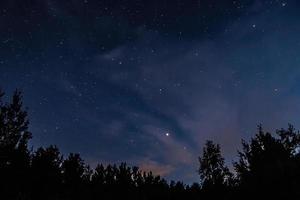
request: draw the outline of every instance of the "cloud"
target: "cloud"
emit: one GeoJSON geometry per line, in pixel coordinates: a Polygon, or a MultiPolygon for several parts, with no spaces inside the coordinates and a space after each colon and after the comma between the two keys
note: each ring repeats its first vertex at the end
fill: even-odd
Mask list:
{"type": "MultiPolygon", "coordinates": [[[[105,55],[97,55],[94,66],[90,69],[100,78],[106,78],[111,83],[133,91],[138,95],[137,103],[127,104],[126,112],[128,116],[132,111],[142,117],[133,122],[139,124],[140,130],[145,134],[148,141],[156,141],[159,145],[147,145],[150,149],[145,151],[146,155],[159,162],[163,160],[175,167],[183,164],[196,166],[197,157],[201,150],[203,144],[206,139],[213,139],[221,144],[226,157],[230,159],[236,156],[236,151],[239,146],[241,138],[248,137],[254,133],[257,123],[263,122],[269,127],[274,126],[274,122],[286,121],[299,110],[298,106],[289,106],[290,113],[285,112],[281,102],[287,102],[281,92],[275,92],[273,88],[289,88],[295,84],[288,78],[296,76],[291,73],[287,73],[282,67],[287,65],[282,60],[292,64],[298,62],[291,56],[284,52],[297,52],[297,47],[287,46],[282,42],[275,42],[288,36],[288,33],[279,33],[273,32],[276,21],[270,21],[263,13],[243,18],[226,27],[228,32],[219,35],[212,40],[201,40],[197,42],[181,41],[182,42],[167,41],[153,33],[149,32],[133,44],[126,44],[105,55]],[[147,107],[146,111],[133,106],[140,103],[147,107]],[[284,74],[282,81],[277,85],[278,74],[284,74]],[[275,57],[279,51],[287,57],[275,57]],[[171,137],[165,137],[165,131],[171,132],[171,137]],[[259,22],[256,28],[252,26],[254,22],[259,22]],[[136,58],[132,62],[128,62],[129,58],[136,58]],[[154,151],[158,155],[150,155],[154,151]],[[116,58],[113,60],[107,59],[112,57],[116,58]],[[146,40],[151,42],[146,45],[146,40]],[[117,61],[125,61],[121,64],[117,61]],[[279,113],[285,113],[284,117],[279,113]],[[188,148],[187,152],[184,147],[188,148]]],[[[300,98],[296,95],[289,95],[289,102],[295,102],[300,98]]],[[[275,8],[272,15],[282,12],[281,8],[275,8]]],[[[298,75],[300,70],[291,69],[298,75]]]]}
{"type": "Polygon", "coordinates": [[[175,167],[170,165],[165,165],[155,161],[149,159],[145,159],[143,160],[138,162],[138,165],[141,170],[147,172],[153,172],[154,175],[167,176],[171,174],[174,171],[175,167]]]}

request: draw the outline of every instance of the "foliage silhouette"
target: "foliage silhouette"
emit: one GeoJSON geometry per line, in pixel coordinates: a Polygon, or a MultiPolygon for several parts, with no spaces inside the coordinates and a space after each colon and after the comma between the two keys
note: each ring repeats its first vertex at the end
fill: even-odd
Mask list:
{"type": "Polygon", "coordinates": [[[219,145],[215,144],[211,141],[207,141],[203,150],[203,156],[199,158],[200,165],[199,172],[200,177],[202,181],[202,188],[205,189],[214,188],[223,187],[229,185],[228,181],[232,175],[229,171],[229,169],[225,166],[224,159],[221,154],[221,150],[219,145]]]}
{"type": "Polygon", "coordinates": [[[264,132],[261,125],[258,128],[258,133],[251,139],[250,143],[242,142],[243,148],[242,152],[239,152],[239,161],[234,164],[236,170],[240,188],[242,194],[248,194],[248,198],[257,193],[269,198],[285,198],[294,196],[299,194],[297,187],[300,183],[299,171],[300,164],[298,148],[300,143],[299,138],[299,132],[297,132],[290,124],[287,130],[283,129],[277,131],[275,136],[270,135],[272,133],[264,132]]]}
{"type": "Polygon", "coordinates": [[[199,161],[200,165],[198,172],[200,176],[203,194],[212,198],[219,198],[223,196],[226,196],[226,192],[228,192],[233,176],[225,165],[224,159],[221,154],[221,149],[219,145],[212,142],[214,141],[207,141],[203,149],[203,153],[202,157],[199,157],[199,161]]]}
{"type": "Polygon", "coordinates": [[[198,173],[201,181],[188,186],[181,182],[168,181],[150,172],[145,172],[136,167],[128,166],[125,162],[118,165],[106,165],[98,164],[93,171],[78,154],[71,153],[64,159],[58,148],[52,145],[48,147],[41,147],[33,151],[28,149],[28,143],[31,138],[31,134],[28,130],[28,122],[27,113],[22,104],[22,94],[16,90],[10,102],[3,102],[4,93],[0,90],[0,199],[19,200],[36,200],[41,199],[62,200],[85,199],[89,200],[108,199],[130,199],[134,200],[167,199],[177,200],[182,199],[252,199],[256,198],[275,199],[285,199],[299,196],[300,174],[300,133],[290,124],[287,129],[278,129],[274,135],[264,131],[261,125],[258,126],[258,133],[248,142],[242,140],[242,150],[238,152],[238,161],[234,163],[234,172],[230,172],[221,153],[221,147],[211,141],[207,141],[199,158],[199,166],[198,173]]]}
{"type": "Polygon", "coordinates": [[[28,149],[28,141],[31,137],[31,134],[28,130],[28,126],[29,122],[27,118],[27,113],[22,107],[22,97],[20,91],[15,91],[11,103],[4,103],[2,99],[5,93],[0,92],[0,149],[0,177],[1,175],[0,184],[0,192],[5,196],[12,199],[15,198],[23,198],[24,194],[28,191],[28,185],[25,181],[28,179],[30,164],[30,153],[28,149]]]}
{"type": "Polygon", "coordinates": [[[55,146],[51,146],[45,149],[41,147],[32,155],[31,168],[32,184],[35,189],[32,194],[32,199],[53,199],[57,198],[61,192],[62,182],[61,167],[63,158],[60,154],[59,149],[55,146]]]}

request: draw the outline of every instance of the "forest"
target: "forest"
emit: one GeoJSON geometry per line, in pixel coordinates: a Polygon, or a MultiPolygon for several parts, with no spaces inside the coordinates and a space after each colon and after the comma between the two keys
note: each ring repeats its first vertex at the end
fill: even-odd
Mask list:
{"type": "Polygon", "coordinates": [[[74,200],[84,199],[88,200],[109,199],[130,199],[134,200],[167,199],[260,199],[289,199],[300,195],[300,134],[291,124],[285,129],[279,129],[274,133],[265,132],[261,125],[258,126],[257,133],[248,141],[242,141],[242,149],[237,152],[237,161],[233,163],[233,167],[229,168],[226,164],[219,144],[207,140],[202,152],[199,152],[199,166],[198,170],[199,182],[189,185],[180,182],[168,181],[150,172],[145,172],[136,167],[129,166],[125,163],[118,165],[107,165],[99,164],[93,170],[88,164],[84,162],[80,155],[72,153],[65,157],[55,145],[47,147],[40,147],[34,150],[28,146],[33,134],[29,130],[29,121],[26,110],[23,105],[21,92],[16,90],[11,99],[4,102],[4,92],[0,92],[0,185],[1,199],[16,200],[36,200],[40,199],[49,200],[74,200]]]}

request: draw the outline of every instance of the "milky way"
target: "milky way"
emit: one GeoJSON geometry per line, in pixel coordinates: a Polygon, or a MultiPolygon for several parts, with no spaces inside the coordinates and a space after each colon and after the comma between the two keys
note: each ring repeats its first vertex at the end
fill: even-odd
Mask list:
{"type": "Polygon", "coordinates": [[[83,158],[92,166],[99,162],[104,163],[119,163],[123,161],[160,174],[169,179],[182,180],[189,182],[198,180],[197,172],[198,158],[205,140],[212,139],[220,144],[229,165],[237,153],[241,139],[248,139],[255,133],[256,125],[260,123],[269,131],[284,127],[289,123],[299,126],[300,96],[300,36],[300,2],[295,0],[238,0],[234,1],[200,0],[155,0],[151,1],[135,0],[73,0],[69,1],[51,0],[1,0],[0,5],[0,84],[9,96],[16,87],[22,89],[24,96],[24,103],[28,108],[33,136],[31,144],[34,148],[43,145],[55,144],[66,154],[70,152],[80,152],[83,158]]]}

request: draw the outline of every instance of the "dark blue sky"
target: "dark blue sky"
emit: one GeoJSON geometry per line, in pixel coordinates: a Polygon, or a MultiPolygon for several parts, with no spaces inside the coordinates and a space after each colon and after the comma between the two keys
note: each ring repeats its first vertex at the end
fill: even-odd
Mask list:
{"type": "Polygon", "coordinates": [[[269,132],[285,126],[289,123],[299,126],[300,96],[300,12],[300,2],[296,0],[156,0],[149,1],[137,0],[71,0],[67,1],[55,0],[1,0],[0,5],[0,85],[10,96],[16,87],[24,91],[24,103],[28,107],[33,135],[32,145],[36,148],[41,145],[57,144],[63,153],[80,152],[84,159],[93,166],[97,163],[117,163],[125,161],[132,165],[137,165],[146,170],[152,170],[170,179],[181,180],[188,182],[197,181],[198,156],[206,139],[212,139],[220,143],[229,164],[237,154],[241,138],[247,139],[255,133],[256,125],[261,122],[269,132]]]}

